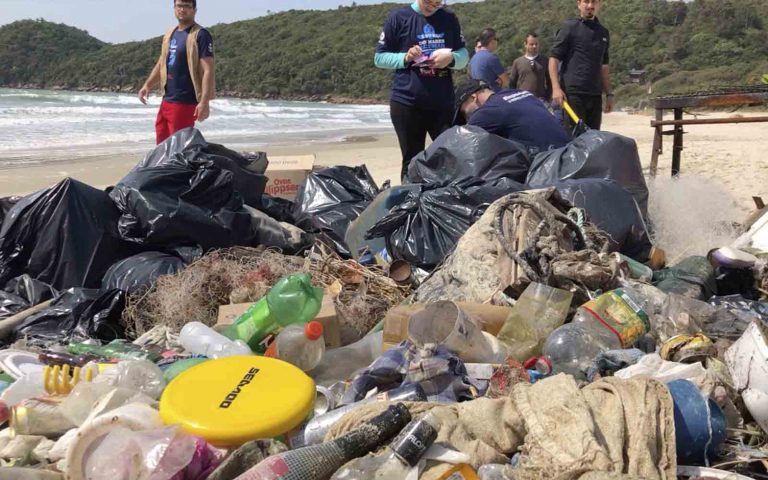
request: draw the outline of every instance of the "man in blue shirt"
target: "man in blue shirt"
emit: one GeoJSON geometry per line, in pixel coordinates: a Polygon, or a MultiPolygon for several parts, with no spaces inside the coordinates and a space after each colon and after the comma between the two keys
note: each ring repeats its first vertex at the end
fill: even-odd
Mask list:
{"type": "Polygon", "coordinates": [[[164,35],[160,57],[149,77],[139,92],[139,98],[142,103],[146,104],[148,94],[158,83],[164,96],[156,119],[156,139],[158,144],[181,129],[194,126],[196,120],[203,122],[208,118],[210,111],[209,101],[213,99],[215,92],[215,85],[213,51],[213,41],[210,33],[195,23],[196,7],[196,0],[175,0],[174,7],[178,25],[164,35]]]}
{"type": "Polygon", "coordinates": [[[491,28],[487,28],[481,32],[477,40],[477,49],[469,64],[469,74],[472,79],[483,81],[495,91],[508,88],[510,84],[510,76],[495,53],[498,48],[499,42],[495,30],[491,28]]]}
{"type": "Polygon", "coordinates": [[[531,154],[565,146],[571,139],[562,126],[539,99],[529,92],[512,89],[507,89],[494,93],[486,83],[475,80],[468,80],[456,90],[456,107],[454,119],[454,125],[468,124],[480,127],[489,132],[525,145],[531,154]]]}
{"type": "Polygon", "coordinates": [[[451,70],[466,68],[469,58],[458,19],[454,13],[444,8],[442,0],[417,0],[411,5],[398,8],[390,12],[385,22],[377,47],[374,62],[377,68],[395,70],[390,100],[390,115],[399,142],[402,155],[402,177],[404,178],[411,159],[425,148],[427,133],[433,140],[449,127],[453,108],[454,90],[451,70]]]}

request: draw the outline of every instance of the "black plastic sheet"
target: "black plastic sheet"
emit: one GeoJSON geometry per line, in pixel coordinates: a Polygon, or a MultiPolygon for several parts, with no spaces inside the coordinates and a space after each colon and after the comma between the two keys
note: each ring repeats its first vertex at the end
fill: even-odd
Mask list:
{"type": "Polygon", "coordinates": [[[130,293],[151,287],[161,275],[171,275],[182,271],[186,266],[185,262],[179,257],[161,252],[144,252],[125,259],[115,264],[107,271],[102,282],[102,289],[107,290],[115,289],[130,293]]]}
{"type": "Polygon", "coordinates": [[[168,166],[184,167],[193,170],[214,166],[222,170],[228,171],[233,174],[233,183],[235,190],[239,192],[246,204],[255,207],[259,206],[266,186],[267,180],[265,173],[268,163],[266,154],[262,152],[243,154],[236,152],[218,144],[208,143],[204,138],[200,131],[194,128],[187,128],[177,132],[159,145],[146,156],[133,170],[153,167],[168,166]]]}
{"type": "Polygon", "coordinates": [[[117,227],[120,213],[105,193],[75,180],[67,178],[50,188],[25,197],[11,209],[0,230],[0,284],[4,284],[13,278],[25,273],[33,278],[46,283],[58,290],[74,287],[98,287],[105,272],[112,264],[137,252],[137,247],[121,239],[117,227]]]}
{"type": "Polygon", "coordinates": [[[252,244],[254,235],[250,213],[244,208],[242,199],[235,190],[232,173],[212,165],[193,170],[183,166],[169,165],[135,169],[119,182],[109,194],[122,214],[118,224],[119,232],[124,239],[150,247],[169,247],[179,245],[198,245],[206,250],[210,249],[252,244]]]}
{"type": "Polygon", "coordinates": [[[579,179],[577,180],[567,180],[556,184],[557,189],[563,198],[567,199],[577,207],[585,210],[589,221],[605,232],[610,236],[610,251],[616,251],[642,262],[647,261],[652,246],[646,226],[637,204],[630,193],[613,180],[599,179],[579,179]]]}
{"type": "Polygon", "coordinates": [[[430,269],[441,263],[472,224],[474,224],[484,212],[486,205],[473,199],[457,186],[447,186],[419,192],[411,192],[403,203],[391,209],[389,214],[383,218],[367,232],[366,238],[385,237],[389,255],[395,260],[404,260],[415,266],[430,269]]]}
{"type": "Polygon", "coordinates": [[[45,344],[56,343],[64,344],[82,341],[92,338],[101,340],[106,342],[125,337],[124,329],[121,323],[121,318],[125,305],[125,293],[119,290],[102,291],[93,289],[74,288],[63,292],[54,300],[51,306],[29,317],[13,331],[15,340],[26,338],[32,342],[45,344]]]}
{"type": "Polygon", "coordinates": [[[322,232],[330,239],[339,253],[347,257],[351,256],[344,239],[349,224],[361,214],[380,192],[366,166],[351,167],[335,166],[310,173],[302,186],[300,186],[296,201],[294,215],[297,221],[295,225],[308,232],[322,232]]]}
{"type": "Polygon", "coordinates": [[[295,225],[296,221],[294,214],[296,207],[295,202],[279,197],[275,197],[265,193],[261,199],[261,203],[258,209],[280,222],[284,222],[295,225]]]}
{"type": "Polygon", "coordinates": [[[527,147],[520,144],[490,133],[476,126],[460,126],[446,130],[424,151],[413,158],[408,169],[408,179],[410,183],[422,183],[443,186],[454,183],[479,180],[491,181],[505,176],[519,182],[525,182],[530,163],[527,147]]]}
{"type": "Polygon", "coordinates": [[[614,180],[631,193],[640,208],[643,218],[647,218],[648,192],[636,143],[633,139],[610,132],[591,130],[576,138],[565,147],[540,153],[532,161],[526,183],[533,188],[552,186],[563,180],[571,179],[600,178],[614,180]]]}

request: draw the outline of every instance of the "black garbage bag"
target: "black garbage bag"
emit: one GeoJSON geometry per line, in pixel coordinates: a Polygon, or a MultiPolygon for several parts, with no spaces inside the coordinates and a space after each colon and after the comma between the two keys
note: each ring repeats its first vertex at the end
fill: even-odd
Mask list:
{"type": "Polygon", "coordinates": [[[488,181],[482,181],[466,182],[458,186],[471,198],[479,204],[491,204],[506,195],[521,191],[526,190],[526,186],[509,177],[503,177],[488,181]]]}
{"type": "Polygon", "coordinates": [[[186,266],[185,262],[179,257],[161,252],[144,252],[117,262],[107,271],[102,282],[102,290],[117,289],[129,293],[148,288],[152,286],[161,275],[171,275],[182,271],[186,266]]]}
{"type": "Polygon", "coordinates": [[[74,287],[98,287],[105,272],[112,264],[139,251],[138,247],[121,239],[117,227],[120,213],[104,192],[72,179],[67,178],[50,188],[25,197],[11,209],[0,230],[0,284],[5,284],[11,279],[25,273],[35,279],[48,284],[58,290],[74,287]]]}
{"type": "Polygon", "coordinates": [[[9,212],[23,197],[19,196],[12,196],[0,198],[0,223],[2,223],[9,212]]]}
{"type": "Polygon", "coordinates": [[[49,307],[29,317],[14,330],[14,340],[26,338],[35,343],[56,343],[63,344],[82,341],[92,338],[101,340],[106,342],[125,337],[124,329],[121,323],[121,318],[125,305],[125,292],[118,290],[101,291],[94,289],[73,288],[62,292],[49,307]]]}
{"type": "Polygon", "coordinates": [[[254,241],[257,245],[262,245],[267,247],[280,249],[283,253],[291,255],[296,254],[309,247],[314,243],[314,237],[295,226],[288,223],[282,223],[263,212],[251,207],[246,207],[251,215],[252,219],[253,228],[256,234],[254,241]]]}
{"type": "Polygon", "coordinates": [[[472,126],[460,126],[446,130],[424,151],[414,157],[410,163],[407,176],[410,183],[423,183],[444,186],[450,184],[479,179],[487,181],[505,177],[524,183],[530,164],[527,147],[520,144],[488,132],[480,127],[472,126]]]}
{"type": "Polygon", "coordinates": [[[409,193],[404,202],[390,210],[389,214],[383,218],[367,232],[366,239],[385,237],[388,252],[394,260],[403,260],[418,267],[430,269],[441,263],[448,254],[452,252],[457,242],[484,212],[486,205],[473,199],[457,186],[447,186],[409,193]]]}
{"type": "Polygon", "coordinates": [[[297,222],[294,213],[296,207],[295,202],[279,197],[275,197],[265,193],[262,197],[260,206],[256,208],[261,211],[280,222],[285,222],[293,225],[297,222]]]}
{"type": "Polygon", "coordinates": [[[577,207],[585,210],[589,221],[605,232],[610,236],[610,251],[616,251],[642,262],[647,261],[652,247],[648,232],[644,221],[636,202],[630,193],[613,180],[591,178],[589,179],[567,180],[557,183],[556,187],[562,197],[568,200],[577,207]]]}
{"type": "Polygon", "coordinates": [[[164,166],[179,166],[194,170],[214,166],[232,173],[234,188],[242,197],[246,204],[255,207],[259,206],[266,186],[267,180],[265,173],[268,163],[266,154],[262,152],[243,154],[236,152],[218,144],[208,143],[198,129],[191,127],[179,131],[153,149],[133,170],[164,166]]]}
{"type": "Polygon", "coordinates": [[[53,298],[59,293],[49,285],[32,278],[25,274],[11,280],[6,284],[5,291],[0,291],[0,319],[6,318],[53,298]]]}
{"type": "Polygon", "coordinates": [[[356,167],[339,166],[322,169],[311,173],[299,188],[294,213],[296,220],[296,226],[308,232],[324,233],[332,242],[339,254],[347,257],[352,256],[344,240],[347,228],[368,206],[380,191],[365,165],[356,167]]]}
{"type": "Polygon", "coordinates": [[[609,132],[590,130],[576,138],[564,147],[535,155],[529,170],[526,183],[533,188],[552,186],[561,181],[569,179],[601,178],[614,180],[631,193],[640,208],[643,218],[647,218],[648,200],[648,190],[643,173],[636,142],[631,138],[609,132]]]}
{"type": "Polygon", "coordinates": [[[198,245],[205,250],[240,245],[251,245],[255,237],[250,214],[244,207],[242,199],[234,189],[233,174],[214,165],[205,166],[195,170],[176,165],[136,168],[120,181],[109,194],[122,215],[118,224],[119,233],[124,239],[150,247],[167,247],[179,245],[198,245]]]}

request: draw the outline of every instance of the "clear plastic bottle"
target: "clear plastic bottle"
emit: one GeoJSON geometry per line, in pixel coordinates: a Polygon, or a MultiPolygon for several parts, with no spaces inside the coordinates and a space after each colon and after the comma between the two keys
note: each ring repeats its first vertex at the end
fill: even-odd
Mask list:
{"type": "Polygon", "coordinates": [[[296,324],[302,325],[314,319],[320,311],[323,295],[323,289],[312,287],[310,274],[305,273],[288,275],[277,282],[266,295],[251,307],[230,326],[222,332],[224,336],[233,340],[241,340],[247,343],[255,353],[262,353],[267,349],[260,344],[264,338],[289,325],[296,324]]]}
{"type": "Polygon", "coordinates": [[[358,370],[366,367],[382,354],[383,332],[379,331],[366,336],[357,342],[346,346],[326,351],[320,362],[309,374],[318,385],[329,386],[337,382],[347,380],[358,370]]]}
{"type": "Polygon", "coordinates": [[[500,464],[487,464],[480,467],[477,473],[480,480],[510,480],[510,476],[508,476],[506,472],[509,470],[509,466],[500,464]]]}
{"type": "Polygon", "coordinates": [[[325,352],[325,342],[323,336],[323,325],[317,321],[312,321],[304,325],[291,325],[282,330],[264,355],[276,358],[292,364],[306,372],[310,371],[318,365],[325,352]]]}
{"type": "Polygon", "coordinates": [[[199,322],[192,322],[187,324],[182,328],[179,339],[182,346],[188,351],[197,355],[202,355],[211,358],[219,358],[238,355],[252,355],[253,353],[245,342],[238,340],[232,340],[218,333],[209,327],[199,322]]]}
{"type": "Polygon", "coordinates": [[[579,379],[584,379],[586,370],[594,359],[601,353],[609,350],[629,348],[633,345],[650,330],[650,324],[644,309],[637,301],[638,295],[629,289],[621,288],[604,294],[580,307],[577,311],[571,323],[561,326],[550,335],[544,346],[544,353],[552,362],[554,373],[568,373],[579,379]]]}
{"type": "Polygon", "coordinates": [[[216,358],[231,357],[237,355],[253,355],[251,349],[242,340],[232,340],[217,332],[211,328],[199,322],[190,322],[183,327],[179,336],[179,341],[185,350],[196,355],[203,355],[209,358],[216,358]]]}
{"type": "Polygon", "coordinates": [[[542,347],[548,336],[557,328],[563,325],[568,313],[573,297],[571,292],[536,283],[531,283],[519,298],[512,311],[498,334],[498,339],[509,346],[511,356],[517,360],[523,362],[534,356],[541,354],[542,347]]]}
{"type": "Polygon", "coordinates": [[[415,466],[437,437],[439,423],[433,414],[428,413],[419,419],[414,420],[379,454],[370,454],[352,461],[339,470],[332,476],[330,480],[343,480],[396,479],[406,478],[411,469],[415,466]]]}

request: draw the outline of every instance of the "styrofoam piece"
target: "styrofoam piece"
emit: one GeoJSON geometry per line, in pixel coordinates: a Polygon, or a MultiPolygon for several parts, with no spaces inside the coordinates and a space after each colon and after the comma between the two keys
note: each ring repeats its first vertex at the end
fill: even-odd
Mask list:
{"type": "Polygon", "coordinates": [[[42,374],[44,366],[39,360],[37,355],[26,351],[16,350],[2,350],[0,353],[0,369],[17,380],[22,377],[28,374],[42,374]]]}
{"type": "Polygon", "coordinates": [[[733,379],[735,389],[741,393],[745,405],[762,429],[768,432],[768,328],[759,321],[755,320],[749,326],[740,339],[729,348],[725,355],[725,360],[733,379]]]}
{"type": "Polygon", "coordinates": [[[712,478],[726,480],[753,480],[749,477],[732,472],[711,468],[695,466],[678,466],[676,475],[694,478],[704,477],[707,478],[712,478]]]}
{"type": "Polygon", "coordinates": [[[768,212],[766,212],[753,224],[751,228],[734,242],[731,246],[738,249],[752,246],[751,247],[759,250],[768,252],[768,212]]]}

